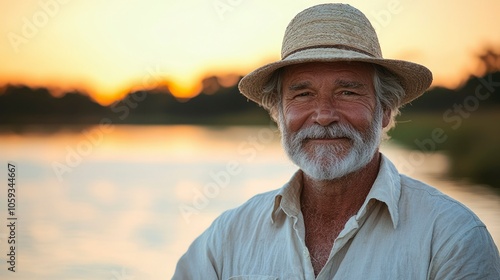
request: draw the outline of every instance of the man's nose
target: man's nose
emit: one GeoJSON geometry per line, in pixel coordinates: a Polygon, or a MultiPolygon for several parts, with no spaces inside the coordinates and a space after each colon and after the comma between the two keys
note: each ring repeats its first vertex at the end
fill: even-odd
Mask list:
{"type": "Polygon", "coordinates": [[[339,121],[339,117],[338,112],[332,102],[328,100],[324,100],[320,101],[315,110],[313,117],[313,121],[318,124],[322,126],[327,126],[335,122],[339,121]]]}

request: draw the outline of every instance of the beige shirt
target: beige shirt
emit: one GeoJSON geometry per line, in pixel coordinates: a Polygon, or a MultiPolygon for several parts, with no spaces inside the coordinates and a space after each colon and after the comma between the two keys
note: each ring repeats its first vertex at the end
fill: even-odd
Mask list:
{"type": "Polygon", "coordinates": [[[351,217],[335,241],[326,265],[316,278],[305,242],[305,229],[299,201],[303,175],[299,170],[283,188],[255,196],[238,208],[224,212],[200,237],[195,240],[186,253],[179,261],[173,279],[366,279],[500,279],[500,259],[498,250],[484,224],[468,209],[458,202],[429,186],[400,174],[387,158],[382,157],[381,166],[378,176],[364,203],[355,216],[351,217]]]}

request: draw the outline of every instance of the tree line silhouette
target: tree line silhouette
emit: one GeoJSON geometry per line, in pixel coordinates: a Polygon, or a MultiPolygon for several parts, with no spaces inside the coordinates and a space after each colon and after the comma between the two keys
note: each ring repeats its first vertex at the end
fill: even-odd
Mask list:
{"type": "MultiPolygon", "coordinates": [[[[266,112],[256,104],[247,100],[238,90],[236,85],[225,87],[220,84],[217,77],[213,76],[205,79],[202,83],[204,87],[200,94],[190,100],[180,100],[174,97],[166,86],[148,90],[131,92],[122,99],[108,106],[102,106],[83,93],[76,91],[67,92],[61,97],[54,97],[48,88],[34,88],[24,85],[16,85],[8,84],[0,88],[0,124],[16,126],[20,125],[69,124],[97,124],[104,118],[111,118],[114,123],[129,124],[267,124],[270,119],[266,112]]],[[[484,94],[486,90],[491,93],[482,103],[481,108],[496,106],[500,105],[500,94],[495,90],[500,88],[500,53],[487,49],[479,58],[484,75],[477,77],[470,77],[460,88],[452,89],[441,87],[432,88],[420,98],[403,108],[403,112],[434,112],[447,110],[454,104],[461,104],[473,95],[484,94]]]]}
{"type": "MultiPolygon", "coordinates": [[[[258,123],[268,119],[267,113],[263,109],[240,94],[236,86],[226,87],[219,86],[216,92],[209,94],[203,91],[195,97],[188,100],[181,100],[173,96],[167,87],[162,87],[150,90],[144,90],[131,92],[122,99],[108,106],[102,106],[84,93],[74,91],[65,93],[62,97],[54,97],[47,88],[34,88],[24,85],[13,85],[9,84],[0,89],[0,124],[11,125],[78,124],[97,124],[104,118],[108,118],[119,124],[205,124],[214,123],[229,124],[248,123],[258,123]]],[[[217,78],[211,76],[212,80],[217,78]]]]}
{"type": "MultiPolygon", "coordinates": [[[[121,100],[108,106],[102,106],[83,93],[75,91],[68,92],[61,97],[54,97],[47,88],[34,88],[24,85],[8,85],[2,87],[0,94],[0,124],[16,125],[31,124],[91,124],[98,123],[102,118],[106,117],[115,119],[116,123],[133,124],[204,124],[214,122],[225,124],[235,124],[239,122],[260,124],[269,120],[266,112],[240,94],[236,85],[227,88],[223,87],[211,94],[203,92],[195,97],[186,101],[175,98],[166,87],[152,90],[131,92],[121,100]]],[[[472,77],[461,87],[457,89],[450,89],[442,87],[435,87],[405,107],[402,112],[419,112],[442,111],[450,108],[454,104],[461,104],[469,96],[473,96],[477,93],[483,94],[489,90],[490,94],[482,107],[498,106],[500,102],[500,94],[494,90],[500,89],[500,72],[496,71],[480,77],[472,77]]]]}

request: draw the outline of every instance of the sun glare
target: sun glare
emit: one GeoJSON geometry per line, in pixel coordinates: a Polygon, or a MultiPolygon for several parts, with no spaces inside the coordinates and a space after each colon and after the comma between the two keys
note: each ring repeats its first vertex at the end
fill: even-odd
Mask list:
{"type": "Polygon", "coordinates": [[[174,96],[179,99],[189,99],[194,97],[200,93],[201,89],[201,85],[198,83],[191,82],[181,83],[173,82],[169,84],[169,89],[173,96],[174,96]]]}

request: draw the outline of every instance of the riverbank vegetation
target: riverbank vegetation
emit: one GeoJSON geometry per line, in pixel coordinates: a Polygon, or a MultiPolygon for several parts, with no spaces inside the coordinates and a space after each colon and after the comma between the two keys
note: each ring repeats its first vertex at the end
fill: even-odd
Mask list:
{"type": "Polygon", "coordinates": [[[394,140],[411,149],[427,153],[441,152],[447,155],[450,163],[449,175],[455,178],[469,180],[475,183],[490,185],[500,192],[500,134],[500,52],[489,50],[478,56],[479,67],[484,74],[477,76],[471,76],[461,87],[454,89],[436,87],[432,88],[424,95],[403,108],[396,127],[390,134],[394,140]]]}
{"type": "Polygon", "coordinates": [[[392,139],[408,148],[425,153],[433,153],[438,152],[446,154],[449,160],[449,175],[457,179],[468,180],[475,183],[489,185],[500,191],[500,107],[490,107],[475,111],[462,120],[461,124],[447,122],[442,113],[436,112],[404,112],[398,118],[397,126],[390,133],[392,139]]]}

